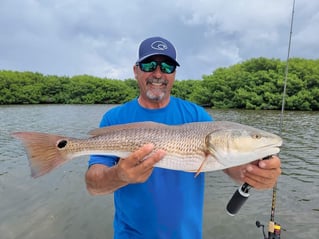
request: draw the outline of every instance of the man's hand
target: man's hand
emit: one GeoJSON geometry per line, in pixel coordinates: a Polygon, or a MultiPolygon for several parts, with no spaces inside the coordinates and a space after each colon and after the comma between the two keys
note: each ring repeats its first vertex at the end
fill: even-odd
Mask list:
{"type": "Polygon", "coordinates": [[[266,160],[260,160],[252,164],[248,164],[245,169],[243,173],[243,181],[247,183],[253,187],[257,189],[268,189],[274,187],[281,173],[281,170],[280,165],[281,167],[280,159],[276,156],[272,156],[272,157],[266,160]]]}
{"type": "Polygon", "coordinates": [[[116,167],[116,171],[119,179],[128,184],[133,183],[141,183],[146,181],[151,174],[154,166],[157,162],[161,160],[165,155],[165,151],[161,150],[154,152],[154,144],[146,144],[131,154],[126,158],[120,159],[118,163],[115,167],[116,167]]]}
{"type": "Polygon", "coordinates": [[[102,164],[96,164],[91,166],[88,170],[85,177],[88,192],[93,195],[100,195],[107,194],[111,193],[120,188],[128,184],[133,183],[138,183],[145,182],[151,174],[154,166],[157,162],[161,160],[165,155],[165,151],[162,150],[154,151],[154,144],[146,144],[131,154],[126,158],[119,160],[118,164],[112,167],[108,167],[102,164]]]}
{"type": "Polygon", "coordinates": [[[224,170],[227,174],[235,180],[242,183],[245,182],[257,189],[268,189],[274,187],[281,173],[281,167],[280,169],[281,164],[280,160],[277,156],[273,156],[266,160],[258,160],[252,163],[244,165],[231,168],[224,170]]]}

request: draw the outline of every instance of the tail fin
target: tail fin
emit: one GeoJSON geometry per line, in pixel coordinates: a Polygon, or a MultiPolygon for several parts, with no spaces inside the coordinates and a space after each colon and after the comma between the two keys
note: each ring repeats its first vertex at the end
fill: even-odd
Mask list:
{"type": "Polygon", "coordinates": [[[28,154],[28,157],[31,170],[31,176],[34,178],[41,176],[49,172],[69,159],[64,151],[57,149],[57,142],[64,138],[63,136],[42,133],[32,132],[16,132],[11,134],[12,136],[21,140],[25,147],[28,154]]]}

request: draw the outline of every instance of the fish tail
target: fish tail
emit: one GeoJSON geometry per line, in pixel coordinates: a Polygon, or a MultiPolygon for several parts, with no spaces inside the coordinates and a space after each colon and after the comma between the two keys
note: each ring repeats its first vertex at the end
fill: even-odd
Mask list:
{"type": "Polygon", "coordinates": [[[62,150],[59,150],[58,145],[59,142],[62,142],[61,139],[67,140],[67,139],[57,135],[43,133],[31,132],[13,132],[12,136],[22,141],[26,149],[28,155],[29,163],[31,170],[31,176],[34,178],[41,176],[49,172],[69,159],[67,153],[62,150]]]}

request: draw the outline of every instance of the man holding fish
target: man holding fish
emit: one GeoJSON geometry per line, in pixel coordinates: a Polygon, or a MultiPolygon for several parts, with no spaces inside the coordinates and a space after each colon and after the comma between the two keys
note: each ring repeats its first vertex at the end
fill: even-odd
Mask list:
{"type": "MultiPolygon", "coordinates": [[[[204,194],[204,181],[205,173],[201,173],[208,162],[204,162],[197,170],[197,176],[193,173],[156,167],[165,156],[167,152],[156,148],[152,142],[141,147],[126,157],[122,158],[112,156],[92,155],[89,161],[89,167],[85,177],[88,191],[93,195],[97,195],[114,193],[115,212],[114,225],[114,238],[122,239],[127,238],[175,238],[202,238],[202,229],[204,194]]],[[[101,120],[100,127],[137,122],[151,121],[171,125],[177,125],[195,122],[208,122],[213,120],[209,114],[202,108],[192,103],[171,96],[170,93],[175,79],[176,69],[179,64],[176,59],[176,50],[172,43],[162,37],[152,37],[143,41],[139,47],[139,57],[133,68],[134,74],[139,86],[140,94],[138,98],[112,109],[105,114],[101,120]]],[[[245,182],[257,189],[268,189],[274,186],[281,172],[280,161],[277,156],[273,156],[268,160],[255,160],[254,162],[234,167],[224,167],[224,172],[239,183],[245,182]]]]}
{"type": "Polygon", "coordinates": [[[91,138],[80,139],[40,132],[15,132],[11,135],[23,141],[28,154],[32,177],[42,176],[62,164],[80,155],[91,155],[85,179],[88,191],[93,195],[114,193],[115,212],[114,225],[114,238],[156,238],[201,238],[203,214],[205,171],[222,170],[239,183],[245,182],[257,189],[268,189],[274,186],[281,172],[279,159],[276,155],[283,141],[279,136],[249,126],[227,121],[213,121],[212,117],[202,108],[190,102],[171,96],[170,93],[175,79],[176,69],[179,64],[176,60],[176,50],[168,40],[160,37],[152,37],[143,41],[139,48],[139,57],[133,68],[141,93],[138,98],[110,110],[103,116],[99,128],[90,132],[91,138]],[[269,160],[259,160],[269,156],[269,160]]]}

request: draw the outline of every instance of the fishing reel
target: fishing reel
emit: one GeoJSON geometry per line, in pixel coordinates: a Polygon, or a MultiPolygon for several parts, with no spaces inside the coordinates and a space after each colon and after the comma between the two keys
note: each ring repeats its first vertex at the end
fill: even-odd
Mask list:
{"type": "Polygon", "coordinates": [[[259,229],[261,226],[262,234],[263,232],[264,239],[280,239],[281,231],[281,226],[275,222],[270,221],[268,227],[268,237],[266,237],[265,228],[264,230],[264,225],[262,224],[258,221],[256,221],[256,225],[259,229]]]}
{"type": "MultiPolygon", "coordinates": [[[[226,209],[227,213],[232,216],[236,215],[236,214],[247,200],[250,194],[249,195],[249,191],[251,188],[250,184],[245,183],[237,189],[228,203],[226,209]]],[[[266,235],[265,230],[265,226],[258,221],[256,221],[256,225],[257,227],[262,229],[262,234],[263,232],[264,239],[280,239],[281,231],[281,225],[275,222],[274,221],[275,204],[276,200],[276,185],[273,190],[272,206],[271,211],[271,216],[268,227],[268,238],[266,235]]]]}

